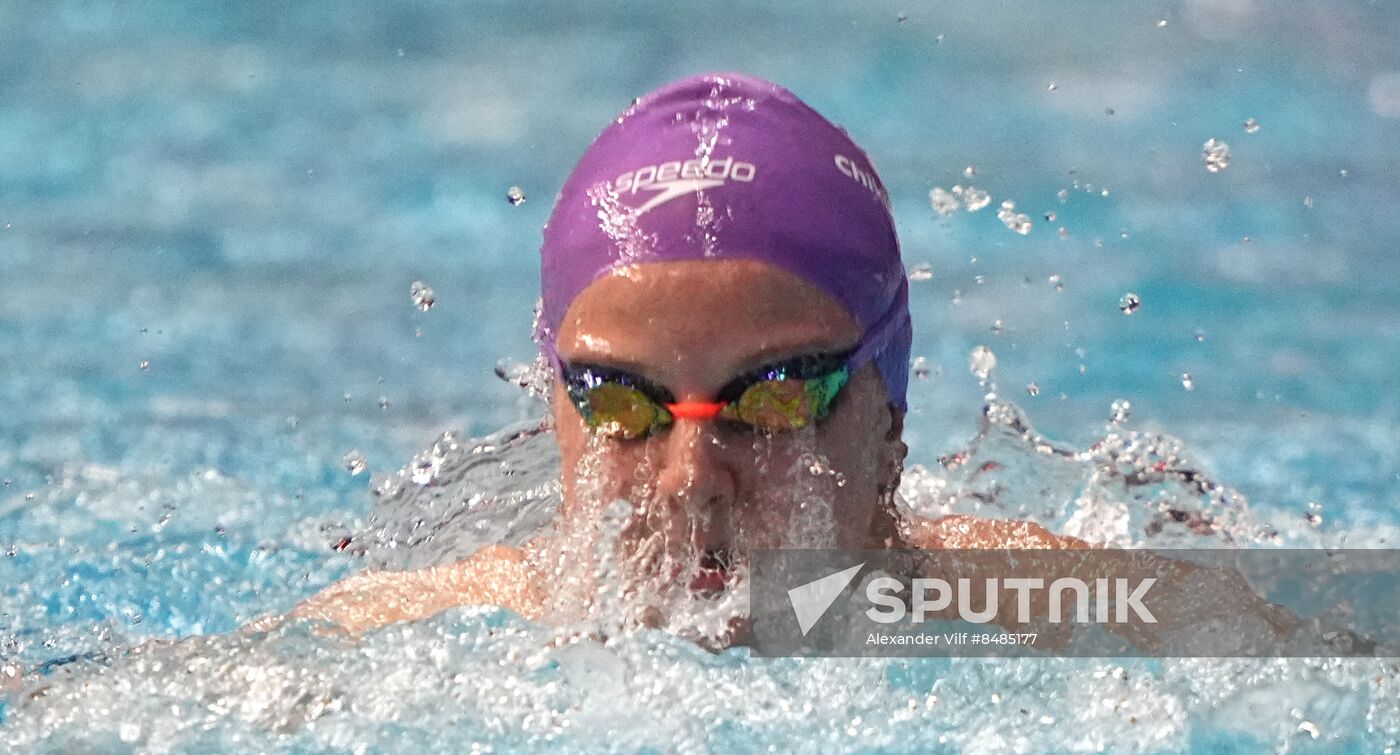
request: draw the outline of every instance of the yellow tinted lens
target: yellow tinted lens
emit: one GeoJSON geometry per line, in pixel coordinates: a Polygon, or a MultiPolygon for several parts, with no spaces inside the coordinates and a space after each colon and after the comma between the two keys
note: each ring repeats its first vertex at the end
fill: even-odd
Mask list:
{"type": "Polygon", "coordinates": [[[614,382],[607,382],[589,389],[585,394],[588,407],[588,422],[590,427],[614,437],[635,438],[645,436],[656,424],[663,424],[670,421],[669,413],[637,389],[614,382]]]}
{"type": "Polygon", "coordinates": [[[751,386],[735,401],[725,406],[720,415],[728,419],[736,419],[768,431],[781,431],[797,429],[805,426],[816,418],[817,397],[808,387],[809,381],[797,379],[777,379],[758,382],[751,386]]]}

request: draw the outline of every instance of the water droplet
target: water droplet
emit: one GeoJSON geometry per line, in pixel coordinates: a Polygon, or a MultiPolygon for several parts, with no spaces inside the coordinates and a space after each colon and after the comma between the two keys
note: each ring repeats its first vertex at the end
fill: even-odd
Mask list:
{"type": "Polygon", "coordinates": [[[930,371],[929,363],[926,357],[920,356],[912,362],[912,371],[916,378],[920,379],[924,379],[928,378],[930,371]]]}
{"type": "Polygon", "coordinates": [[[518,206],[522,204],[526,201],[526,196],[524,190],[519,186],[511,186],[507,192],[507,199],[512,206],[518,206]]]}
{"type": "Polygon", "coordinates": [[[1194,390],[1194,379],[1190,373],[1182,373],[1181,378],[1181,383],[1184,389],[1188,391],[1194,390]]]}
{"type": "Polygon", "coordinates": [[[1035,397],[1039,395],[1040,389],[1037,383],[1033,382],[1027,385],[1026,390],[1030,396],[1035,397]]]}
{"type": "Polygon", "coordinates": [[[1347,169],[1340,169],[1339,172],[1339,176],[1344,178],[1348,177],[1349,174],[1347,169]]]}
{"type": "Polygon", "coordinates": [[[1119,306],[1120,310],[1126,315],[1131,315],[1138,311],[1141,305],[1140,297],[1136,293],[1128,292],[1120,299],[1119,306]]]}
{"type": "Polygon", "coordinates": [[[1023,213],[1015,212],[1015,203],[1009,200],[1002,202],[998,214],[999,220],[1009,229],[1026,236],[1031,230],[1032,222],[1029,216],[1023,213]]]}
{"type": "Polygon", "coordinates": [[[411,284],[410,291],[412,303],[422,311],[426,312],[432,308],[435,304],[435,294],[432,288],[420,280],[416,280],[411,284]]]}
{"type": "Polygon", "coordinates": [[[997,360],[993,351],[984,345],[978,345],[971,351],[969,367],[972,374],[983,380],[987,380],[996,366],[997,360]]]}
{"type": "Polygon", "coordinates": [[[1128,400],[1122,399],[1117,399],[1111,405],[1111,412],[1110,419],[1111,423],[1117,425],[1125,423],[1131,415],[1131,404],[1128,400]]]}
{"type": "Polygon", "coordinates": [[[1251,134],[1257,133],[1260,129],[1260,125],[1256,119],[1252,118],[1248,118],[1244,123],[1244,129],[1246,133],[1251,134]]]}
{"type": "Polygon", "coordinates": [[[1062,239],[1068,238],[1069,234],[1067,228],[1063,227],[1059,227],[1058,232],[1059,237],[1062,239]]]}
{"type": "Polygon", "coordinates": [[[1206,339],[1206,332],[1201,329],[1196,329],[1194,332],[1194,337],[1197,343],[1204,342],[1206,339]]]}
{"type": "Polygon", "coordinates": [[[363,472],[367,467],[367,461],[362,452],[357,449],[353,449],[342,456],[342,462],[346,470],[353,476],[357,476],[363,472]]]}
{"type": "Polygon", "coordinates": [[[138,366],[139,369],[144,371],[149,369],[151,363],[147,360],[142,360],[138,366]]]}
{"type": "Polygon", "coordinates": [[[1052,82],[1048,85],[1047,90],[1050,91],[1056,91],[1058,88],[1057,84],[1056,84],[1052,82]]]}
{"type": "Polygon", "coordinates": [[[930,193],[930,203],[934,211],[941,216],[950,216],[956,213],[960,206],[960,201],[955,195],[939,187],[934,187],[930,193]]]}
{"type": "Polygon", "coordinates": [[[1049,276],[1048,281],[1057,291],[1063,291],[1063,285],[1061,276],[1058,274],[1053,274],[1049,276]]]}
{"type": "Polygon", "coordinates": [[[962,198],[966,209],[970,212],[976,212],[986,207],[991,201],[991,197],[988,192],[975,187],[967,187],[962,193],[962,198]]]}
{"type": "Polygon", "coordinates": [[[1168,19],[1161,19],[1157,21],[1157,28],[1166,28],[1168,25],[1168,19]]]}
{"type": "Polygon", "coordinates": [[[1228,144],[1211,137],[1202,146],[1202,156],[1207,170],[1212,173],[1221,172],[1228,167],[1230,160],[1230,150],[1228,144]]]}
{"type": "Polygon", "coordinates": [[[438,463],[436,463],[434,458],[415,460],[412,466],[411,478],[413,482],[421,486],[427,486],[434,482],[438,469],[438,463]]]}
{"type": "Polygon", "coordinates": [[[917,265],[910,269],[908,276],[909,280],[915,282],[931,280],[934,276],[931,264],[925,262],[917,265]]]}

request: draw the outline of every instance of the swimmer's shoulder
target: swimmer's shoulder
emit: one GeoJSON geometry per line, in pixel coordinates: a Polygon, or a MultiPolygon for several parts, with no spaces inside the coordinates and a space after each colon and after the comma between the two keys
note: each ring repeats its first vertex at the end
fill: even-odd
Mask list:
{"type": "Polygon", "coordinates": [[[912,548],[930,549],[1078,549],[1091,547],[1088,543],[1077,538],[1056,534],[1038,523],[1026,520],[992,519],[960,514],[955,514],[936,518],[912,517],[909,522],[908,543],[912,548]]]}
{"type": "Polygon", "coordinates": [[[410,571],[366,571],[351,576],[329,587],[296,607],[288,616],[332,623],[354,634],[398,622],[426,618],[458,606],[489,605],[502,607],[530,618],[537,618],[544,600],[533,567],[522,549],[503,545],[491,545],[483,548],[462,561],[410,571]]]}

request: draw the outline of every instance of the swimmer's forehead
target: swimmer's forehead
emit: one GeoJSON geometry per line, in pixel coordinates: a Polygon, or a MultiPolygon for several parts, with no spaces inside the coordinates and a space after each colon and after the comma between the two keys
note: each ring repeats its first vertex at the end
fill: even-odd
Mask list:
{"type": "Polygon", "coordinates": [[[819,351],[834,351],[854,346],[861,334],[856,320],[841,304],[813,284],[784,269],[752,259],[713,259],[644,263],[620,267],[590,284],[571,304],[560,327],[558,350],[568,360],[597,362],[662,378],[671,374],[692,373],[712,374],[715,380],[773,361],[819,351]]]}

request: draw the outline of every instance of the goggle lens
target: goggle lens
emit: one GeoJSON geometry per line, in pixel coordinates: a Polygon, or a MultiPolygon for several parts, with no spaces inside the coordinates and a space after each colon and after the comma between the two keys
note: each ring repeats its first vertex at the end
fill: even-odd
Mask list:
{"type": "Polygon", "coordinates": [[[780,432],[800,429],[827,415],[837,394],[847,381],[849,371],[841,369],[825,376],[806,379],[777,379],[760,381],[750,386],[734,401],[726,405],[719,415],[723,418],[748,424],[768,432],[780,432]]]}
{"type": "Polygon", "coordinates": [[[627,439],[645,437],[655,426],[669,424],[672,420],[670,413],[662,406],[636,388],[611,381],[605,381],[585,391],[575,402],[590,428],[612,437],[627,439]]]}

